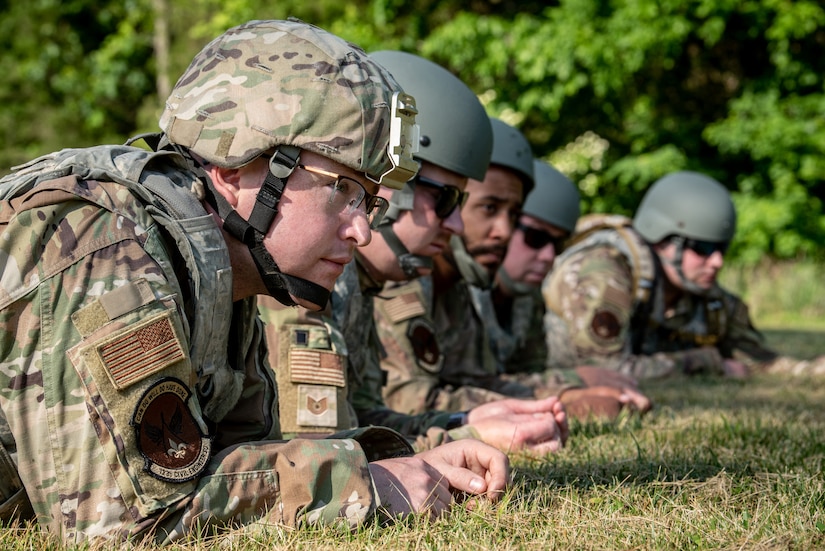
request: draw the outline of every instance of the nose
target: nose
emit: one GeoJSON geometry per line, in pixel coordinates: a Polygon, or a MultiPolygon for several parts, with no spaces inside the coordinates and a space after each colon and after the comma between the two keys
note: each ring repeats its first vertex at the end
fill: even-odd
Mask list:
{"type": "Polygon", "coordinates": [[[456,207],[446,218],[442,220],[442,227],[452,233],[457,235],[463,233],[464,227],[463,220],[461,216],[461,211],[459,207],[456,207]]]}
{"type": "Polygon", "coordinates": [[[348,222],[343,225],[344,239],[352,239],[356,242],[356,246],[361,247],[370,243],[371,239],[371,232],[367,215],[362,209],[356,209],[350,216],[348,222]]]}
{"type": "Polygon", "coordinates": [[[537,257],[540,261],[547,262],[551,267],[553,263],[556,256],[555,246],[553,243],[549,243],[540,249],[539,253],[537,257]]]}
{"type": "Polygon", "coordinates": [[[515,220],[506,211],[498,214],[494,220],[490,232],[490,238],[496,238],[502,241],[509,241],[513,233],[515,226],[515,220]]]}
{"type": "Polygon", "coordinates": [[[721,269],[724,263],[724,257],[721,251],[716,250],[708,257],[707,261],[711,266],[717,269],[721,269]]]}

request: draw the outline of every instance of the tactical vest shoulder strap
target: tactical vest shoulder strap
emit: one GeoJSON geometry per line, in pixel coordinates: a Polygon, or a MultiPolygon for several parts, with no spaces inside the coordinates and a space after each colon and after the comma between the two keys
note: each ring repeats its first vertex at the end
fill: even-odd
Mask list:
{"type": "Polygon", "coordinates": [[[234,404],[240,391],[237,380],[226,364],[226,352],[232,309],[232,275],[228,252],[219,227],[202,206],[203,182],[180,155],[171,151],[155,152],[128,146],[107,145],[81,149],[65,149],[39,158],[17,168],[0,180],[0,199],[7,199],[27,192],[39,183],[71,175],[83,180],[95,180],[115,182],[125,186],[143,203],[145,209],[174,239],[177,251],[186,264],[191,281],[186,291],[194,302],[192,306],[193,317],[187,327],[190,339],[190,356],[201,380],[200,389],[207,389],[210,398],[203,411],[213,421],[219,421],[234,404]]]}
{"type": "Polygon", "coordinates": [[[633,274],[633,296],[638,305],[649,302],[656,278],[655,261],[650,247],[644,240],[632,227],[631,219],[622,215],[616,215],[595,213],[581,217],[578,222],[574,233],[568,243],[568,250],[595,246],[605,244],[612,244],[620,251],[630,264],[633,274]]]}

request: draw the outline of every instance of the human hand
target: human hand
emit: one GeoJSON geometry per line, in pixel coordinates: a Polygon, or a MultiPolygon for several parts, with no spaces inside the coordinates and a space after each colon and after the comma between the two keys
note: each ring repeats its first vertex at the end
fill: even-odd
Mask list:
{"type": "Polygon", "coordinates": [[[493,401],[482,404],[471,409],[468,413],[468,424],[474,424],[479,422],[484,419],[495,418],[508,418],[514,415],[553,412],[555,407],[559,400],[557,396],[552,396],[539,400],[510,398],[493,401]]]}
{"type": "Polygon", "coordinates": [[[487,403],[472,409],[468,414],[468,425],[473,427],[483,441],[506,452],[523,451],[542,455],[555,452],[562,448],[569,434],[567,414],[563,405],[556,396],[540,400],[506,399],[487,403]]]}
{"type": "Polygon", "coordinates": [[[476,495],[485,495],[492,501],[498,500],[509,482],[509,462],[504,454],[481,442],[474,440],[462,440],[448,443],[410,457],[383,460],[370,463],[369,468],[383,508],[392,516],[401,516],[413,513],[425,513],[433,517],[440,516],[450,509],[453,499],[453,492],[461,492],[476,495]]]}
{"type": "Polygon", "coordinates": [[[615,388],[607,386],[595,386],[569,389],[562,393],[561,398],[569,415],[579,419],[586,419],[592,417],[612,420],[616,418],[623,409],[630,411],[637,411],[642,414],[652,410],[652,401],[646,396],[631,388],[615,388]]]}
{"type": "Polygon", "coordinates": [[[638,389],[638,383],[635,378],[611,369],[586,365],[575,367],[575,372],[588,387],[604,386],[622,389],[628,388],[633,389],[638,389]]]}
{"type": "Polygon", "coordinates": [[[726,377],[738,379],[745,379],[750,375],[748,367],[743,363],[737,360],[731,359],[725,359],[723,363],[724,374],[726,377]]]}

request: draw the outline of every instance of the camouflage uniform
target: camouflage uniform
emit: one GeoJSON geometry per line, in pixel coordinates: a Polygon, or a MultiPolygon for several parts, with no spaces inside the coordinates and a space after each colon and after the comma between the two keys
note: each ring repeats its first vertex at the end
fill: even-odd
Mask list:
{"type": "Polygon", "coordinates": [[[502,379],[520,384],[532,389],[534,397],[557,396],[566,389],[582,386],[582,381],[575,371],[575,353],[570,347],[566,327],[562,321],[551,312],[547,312],[539,289],[532,288],[516,293],[512,296],[500,296],[494,301],[495,311],[494,323],[488,323],[488,330],[494,353],[503,367],[502,379]],[[509,339],[507,346],[500,345],[509,339]]]}
{"type": "Polygon", "coordinates": [[[518,382],[502,377],[503,367],[493,350],[504,356],[512,353],[516,342],[497,323],[490,292],[471,285],[462,279],[445,292],[433,298],[432,280],[428,277],[405,283],[386,286],[376,301],[375,315],[379,336],[387,352],[381,364],[389,375],[384,397],[387,405],[395,410],[413,413],[434,409],[453,411],[469,410],[478,405],[508,397],[530,398],[534,396],[533,389],[518,382]]]}
{"type": "Polygon", "coordinates": [[[380,358],[386,354],[376,332],[373,316],[374,298],[381,289],[367,275],[357,260],[348,264],[336,283],[329,308],[321,314],[308,312],[302,308],[284,308],[267,301],[259,301],[259,309],[266,324],[266,341],[276,344],[270,350],[271,363],[276,366],[281,406],[280,413],[282,428],[288,434],[328,434],[358,425],[391,427],[412,440],[416,450],[428,449],[448,441],[478,436],[470,427],[460,427],[444,431],[450,419],[450,412],[432,411],[411,415],[389,409],[382,399],[382,389],[386,375],[381,369],[380,358]],[[309,347],[316,354],[334,355],[322,363],[342,365],[346,370],[346,377],[330,386],[330,378],[321,370],[307,371],[302,369],[296,378],[296,361],[289,356],[297,351],[306,354],[309,347]],[[310,340],[316,344],[298,344],[295,335],[303,331],[315,337],[310,340]],[[333,403],[337,404],[337,416],[332,415],[333,403]]]}
{"type": "MultiPolygon", "coordinates": [[[[279,442],[276,389],[267,362],[253,299],[232,304],[232,277],[227,248],[217,225],[190,191],[202,190],[197,175],[187,171],[181,157],[123,147],[102,147],[69,152],[59,168],[48,158],[29,170],[44,177],[9,191],[8,186],[15,173],[3,180],[6,194],[0,205],[0,234],[2,334],[0,408],[3,414],[2,444],[16,466],[40,525],[68,541],[149,536],[166,542],[210,524],[236,524],[259,520],[284,524],[360,522],[373,513],[377,504],[366,461],[378,456],[351,439],[279,442]],[[159,198],[146,187],[153,182],[174,196],[159,198]]],[[[361,435],[388,455],[409,453],[408,444],[388,431],[386,436],[361,435]]]]}
{"type": "Polygon", "coordinates": [[[655,254],[625,217],[608,217],[606,224],[594,223],[595,218],[584,217],[570,247],[555,260],[554,268],[543,283],[543,294],[547,307],[565,320],[578,356],[578,363],[596,365],[616,370],[639,379],[670,376],[676,373],[723,372],[723,360],[738,351],[758,360],[770,360],[776,355],[765,347],[761,334],[753,327],[745,304],[737,297],[716,285],[705,295],[685,294],[673,308],[666,312],[663,304],[664,277],[655,254]],[[582,232],[581,228],[593,224],[593,231],[582,232]]]}

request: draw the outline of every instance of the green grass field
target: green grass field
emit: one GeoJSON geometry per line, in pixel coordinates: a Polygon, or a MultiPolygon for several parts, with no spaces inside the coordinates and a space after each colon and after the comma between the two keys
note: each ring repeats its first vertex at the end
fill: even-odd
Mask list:
{"type": "MultiPolygon", "coordinates": [[[[284,549],[423,549],[428,550],[601,549],[825,549],[825,378],[760,374],[746,381],[701,378],[648,383],[643,386],[656,405],[645,418],[625,417],[614,423],[574,423],[569,443],[561,452],[544,458],[511,457],[514,483],[502,502],[493,506],[483,503],[471,510],[459,506],[448,517],[431,522],[417,517],[385,528],[370,524],[352,533],[335,529],[288,530],[270,527],[175,545],[172,549],[198,549],[215,548],[233,550],[284,549]]],[[[822,320],[806,311],[790,326],[772,326],[764,331],[769,343],[782,352],[806,359],[825,354],[825,329],[822,320]]],[[[33,529],[0,530],[0,549],[29,550],[62,549],[33,529]]],[[[92,547],[110,550],[111,543],[92,547]]],[[[771,304],[767,297],[758,304],[771,304]]]]}

